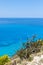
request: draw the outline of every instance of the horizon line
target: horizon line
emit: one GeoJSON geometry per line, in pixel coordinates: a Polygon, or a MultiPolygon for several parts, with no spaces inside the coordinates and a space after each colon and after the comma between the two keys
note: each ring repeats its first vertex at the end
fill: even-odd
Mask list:
{"type": "MultiPolygon", "coordinates": [[[[17,19],[22,18],[22,19],[25,18],[37,18],[37,17],[0,17],[1,18],[19,18],[17,19]]],[[[38,18],[42,18],[43,17],[39,17],[38,18]]]]}

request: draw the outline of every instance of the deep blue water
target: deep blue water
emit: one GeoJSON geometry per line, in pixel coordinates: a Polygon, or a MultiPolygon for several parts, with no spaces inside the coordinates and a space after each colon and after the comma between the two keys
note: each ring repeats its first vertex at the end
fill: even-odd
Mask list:
{"type": "Polygon", "coordinates": [[[30,18],[31,19],[25,18],[18,18],[20,19],[16,18],[0,18],[0,56],[4,55],[5,54],[9,54],[7,55],[11,56],[16,53],[16,51],[22,47],[22,44],[25,40],[26,42],[27,37],[31,37],[32,35],[36,34],[38,38],[42,38],[43,40],[43,19],[41,18],[32,18],[34,19],[30,18]]]}

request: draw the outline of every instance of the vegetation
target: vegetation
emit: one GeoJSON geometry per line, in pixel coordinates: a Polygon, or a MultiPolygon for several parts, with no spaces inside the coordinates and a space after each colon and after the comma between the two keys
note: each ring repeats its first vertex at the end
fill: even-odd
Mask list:
{"type": "MultiPolygon", "coordinates": [[[[42,50],[43,52],[43,40],[39,40],[41,39],[37,40],[36,37],[37,36],[33,36],[29,41],[28,37],[27,40],[25,43],[24,42],[22,48],[15,54],[19,57],[21,58],[19,59],[28,59],[30,61],[34,58],[29,55],[34,54],[41,51],[42,50]]],[[[5,56],[0,57],[0,65],[4,65],[11,60],[9,58],[7,55],[3,55],[5,56]]],[[[7,65],[9,65],[8,63],[7,65]]]]}
{"type": "Polygon", "coordinates": [[[7,55],[3,55],[5,56],[0,57],[0,65],[3,65],[11,60],[9,58],[7,55]]]}
{"type": "Polygon", "coordinates": [[[34,58],[30,56],[28,59],[30,61],[34,60],[32,59],[34,58]]]}
{"type": "Polygon", "coordinates": [[[23,58],[27,59],[31,56],[30,55],[41,51],[42,49],[43,51],[43,40],[36,40],[36,36],[33,36],[29,41],[27,38],[27,42],[23,43],[23,47],[17,52],[17,54],[22,60],[23,58]]]}

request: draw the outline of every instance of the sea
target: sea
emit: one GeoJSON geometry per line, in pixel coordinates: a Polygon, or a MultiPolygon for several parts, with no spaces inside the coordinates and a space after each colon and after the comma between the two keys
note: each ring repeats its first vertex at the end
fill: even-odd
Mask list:
{"type": "Polygon", "coordinates": [[[0,56],[7,55],[11,57],[19,50],[20,50],[21,47],[22,49],[22,44],[27,41],[27,38],[31,38],[33,35],[37,35],[37,39],[43,39],[43,18],[0,18],[0,56]]]}

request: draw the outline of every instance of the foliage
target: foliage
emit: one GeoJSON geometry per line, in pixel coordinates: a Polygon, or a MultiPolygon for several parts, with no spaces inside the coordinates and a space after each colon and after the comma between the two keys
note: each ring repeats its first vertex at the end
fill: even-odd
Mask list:
{"type": "Polygon", "coordinates": [[[33,59],[33,57],[29,57],[29,61],[32,61],[33,59]]]}
{"type": "Polygon", "coordinates": [[[25,55],[26,57],[25,53],[26,54],[24,49],[20,49],[17,53],[18,57],[19,56],[22,60],[25,55]]]}
{"type": "MultiPolygon", "coordinates": [[[[26,58],[24,59],[29,59],[31,61],[33,58],[29,56],[32,54],[39,52],[43,49],[43,40],[39,40],[41,39],[37,40],[34,38],[37,36],[33,36],[30,40],[28,38],[27,40],[24,44],[23,42],[23,45],[21,49],[19,50],[18,51],[16,55],[18,55],[21,59],[26,58]]],[[[5,56],[0,57],[0,65],[4,65],[11,60],[9,58],[7,55],[3,55],[5,56]]]]}
{"type": "Polygon", "coordinates": [[[7,55],[3,55],[5,56],[0,57],[0,65],[4,65],[5,63],[10,61],[9,57],[7,55]]]}
{"type": "Polygon", "coordinates": [[[27,58],[28,59],[30,55],[31,54],[36,53],[41,51],[41,48],[43,48],[43,40],[35,40],[35,37],[37,36],[33,36],[29,41],[27,38],[27,42],[23,43],[23,48],[20,48],[22,49],[18,51],[17,55],[21,58],[27,58]]]}

